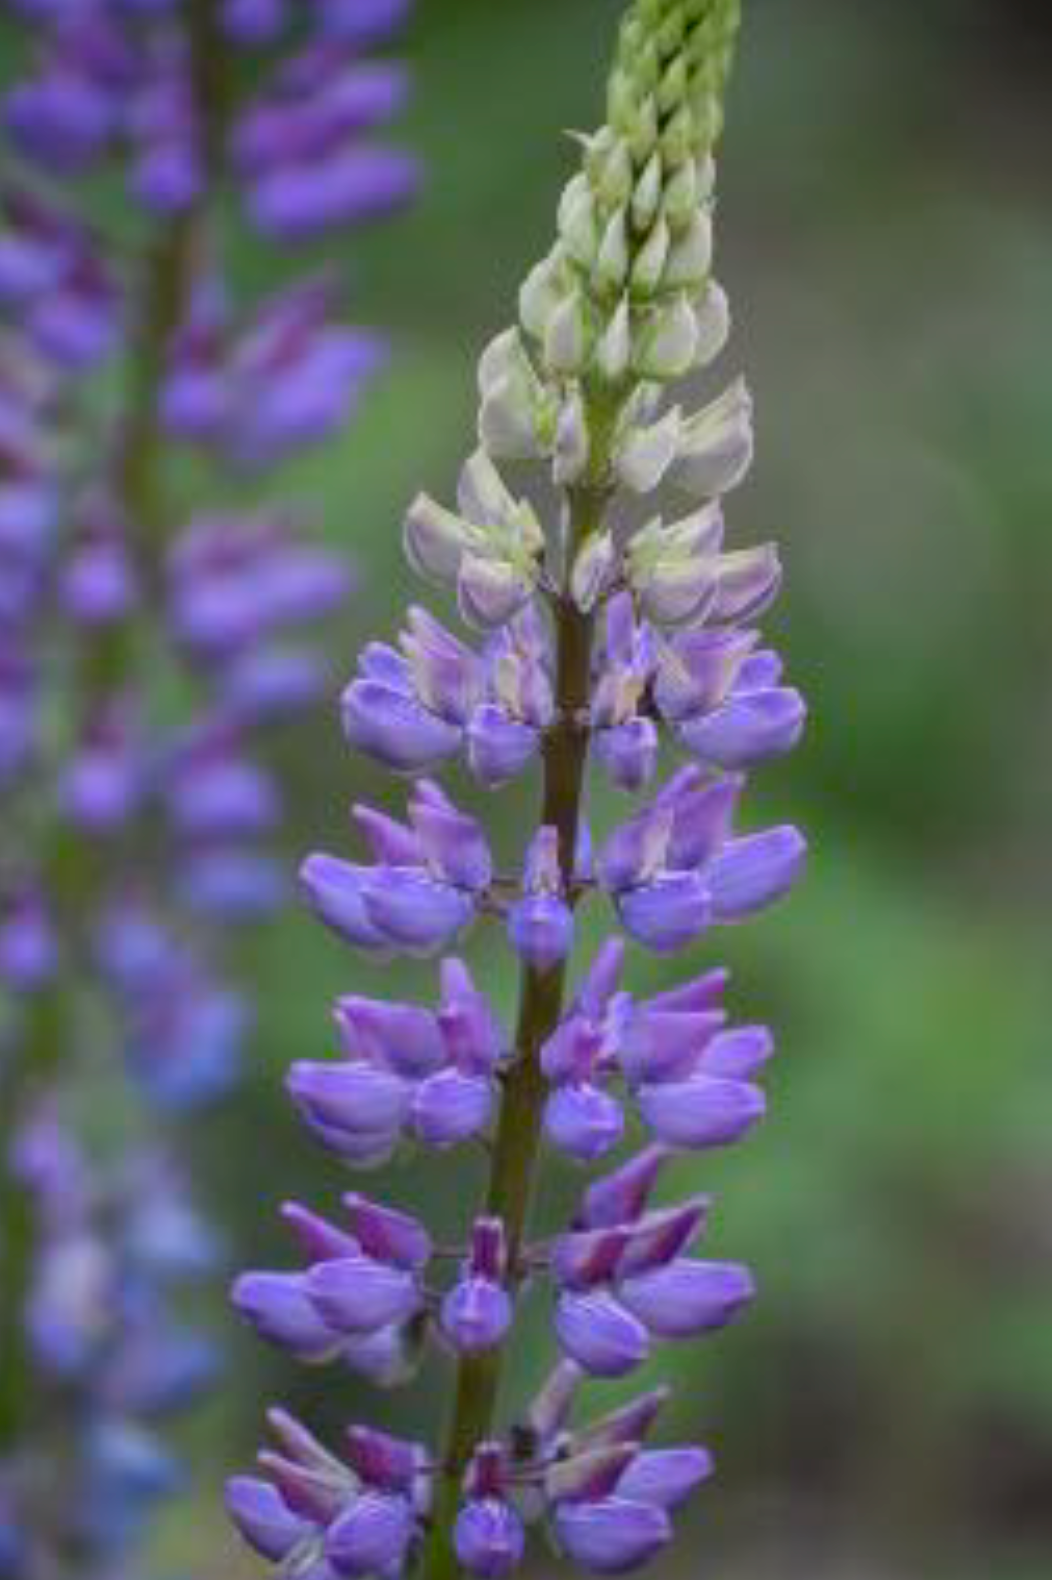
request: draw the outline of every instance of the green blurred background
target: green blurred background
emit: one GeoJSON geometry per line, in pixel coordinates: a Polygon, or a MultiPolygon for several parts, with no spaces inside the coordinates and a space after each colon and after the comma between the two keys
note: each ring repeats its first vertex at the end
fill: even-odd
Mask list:
{"type": "MultiPolygon", "coordinates": [[[[694,1349],[662,1354],[653,1370],[676,1381],[674,1435],[698,1434],[716,1449],[721,1470],[658,1576],[1035,1579],[1052,1571],[1052,967],[1047,819],[1052,789],[1052,205],[1052,19],[1046,5],[986,0],[750,0],[721,173],[719,269],[737,316],[726,372],[746,369],[759,405],[759,465],[729,511],[739,541],[780,538],[789,574],[773,630],[813,708],[812,728],[795,761],[763,772],[752,815],[796,816],[813,840],[813,864],[799,896],[769,919],[704,943],[684,968],[728,959],[736,1011],[775,1024],[780,1042],[768,1125],[732,1158],[684,1165],[678,1182],[718,1191],[714,1249],[755,1264],[763,1297],[742,1327],[694,1349]]],[[[507,317],[521,274],[549,246],[555,197],[572,164],[564,129],[595,124],[617,0],[423,0],[407,46],[416,77],[416,103],[402,134],[430,165],[424,199],[410,216],[354,243],[345,260],[354,311],[394,334],[393,369],[342,443],[282,474],[280,488],[311,495],[330,535],[357,558],[362,590],[330,643],[341,678],[366,633],[389,633],[411,588],[398,556],[400,513],[418,486],[447,497],[472,431],[474,358],[507,317]]],[[[427,988],[427,972],[376,971],[294,914],[249,945],[261,1005],[256,1067],[247,1088],[200,1132],[197,1161],[239,1261],[281,1265],[289,1255],[274,1210],[287,1193],[324,1207],[347,1182],[299,1129],[280,1093],[284,1065],[327,1049],[327,1002],[337,990],[404,994],[427,988]]],[[[192,1429],[198,1503],[172,1513],[160,1543],[167,1568],[213,1580],[259,1572],[224,1528],[214,1483],[253,1454],[265,1404],[279,1399],[333,1425],[364,1415],[406,1426],[436,1421],[447,1371],[436,1361],[409,1395],[388,1401],[343,1375],[289,1368],[216,1307],[233,1363],[222,1394],[192,1429]]],[[[279,748],[290,779],[290,850],[347,847],[347,805],[384,787],[343,750],[333,711],[314,718],[279,748]]],[[[478,1183],[472,1163],[401,1164],[390,1191],[462,1219],[478,1183]]],[[[514,988],[499,950],[478,938],[472,952],[507,1007],[514,988]]],[[[539,1316],[521,1347],[520,1388],[537,1378],[546,1342],[539,1316]]],[[[491,804],[514,841],[531,806],[529,788],[491,804]]],[[[273,264],[246,254],[238,262],[247,282],[265,284],[273,264]]],[[[635,985],[659,981],[659,968],[637,960],[635,985]]]]}

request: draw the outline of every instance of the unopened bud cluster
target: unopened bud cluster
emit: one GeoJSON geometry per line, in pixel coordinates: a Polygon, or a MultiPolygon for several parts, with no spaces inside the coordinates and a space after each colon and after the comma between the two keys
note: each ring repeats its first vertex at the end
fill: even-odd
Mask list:
{"type": "Polygon", "coordinates": [[[765,1027],[732,1025],[722,999],[727,973],[710,969],[651,999],[625,989],[625,939],[613,935],[566,991],[579,906],[606,903],[629,939],[669,954],[778,900],[799,876],[805,843],[790,825],[741,834],[736,821],[748,771],[797,743],[805,706],[754,627],[781,580],[774,548],[726,549],[721,499],[745,477],[752,451],[751,402],[741,381],[695,413],[670,400],[668,385],[714,360],[729,332],[726,299],[711,277],[712,154],[738,9],[733,0],[636,0],[623,26],[603,129],[584,141],[583,164],[560,201],[558,242],[521,291],[519,319],[481,357],[478,446],[464,463],[454,510],[420,495],[408,510],[404,543],[413,568],[454,592],[470,641],[414,606],[397,643],[367,645],[342,703],[349,743],[413,780],[404,823],[368,805],[353,809],[367,859],[313,854],[301,869],[308,902],[336,935],[376,958],[449,951],[475,921],[498,920],[521,965],[518,1027],[505,1026],[459,956],[444,957],[434,1007],[347,996],[335,1004],[338,1058],[294,1063],[286,1084],[298,1112],[323,1145],[349,1166],[377,1166],[410,1141],[447,1149],[481,1137],[492,1152],[489,1189],[452,1248],[440,1248],[421,1219],[351,1191],[334,1219],[290,1202],[283,1212],[304,1259],[294,1270],[243,1274],[234,1302],[264,1337],[310,1363],[338,1362],[385,1384],[407,1379],[431,1344],[455,1359],[459,1383],[447,1442],[400,1441],[359,1426],[332,1452],[282,1411],[270,1414],[277,1445],[259,1456],[264,1475],[230,1483],[230,1512],[250,1544],[285,1571],[393,1577],[507,1576],[524,1559],[527,1526],[540,1525],[558,1552],[592,1573],[623,1573],[648,1561],[672,1539],[672,1514],[712,1469],[705,1449],[647,1444],[665,1395],[653,1392],[587,1426],[574,1422],[575,1399],[587,1378],[626,1378],[663,1342],[691,1339],[728,1324],[754,1294],[748,1269],[695,1254],[713,1205],[706,1197],[655,1206],[654,1191],[679,1157],[744,1138],[765,1112],[759,1077],[773,1047],[765,1027]],[[499,786],[535,762],[542,767],[544,815],[509,871],[498,862],[482,820],[453,802],[431,775],[460,756],[483,787],[499,786]],[[496,1385],[525,1287],[544,1290],[559,1358],[537,1400],[514,1420],[500,1420],[496,1385]],[[539,1236],[528,1221],[529,1196],[546,1149],[612,1169],[584,1186],[570,1224],[539,1236]],[[590,758],[620,790],[647,797],[602,838],[591,828],[582,792],[590,758]],[[505,463],[540,462],[562,495],[557,513],[537,505],[505,463]],[[654,789],[663,741],[690,759],[654,789]],[[632,1113],[648,1133],[641,1152],[623,1152],[632,1113]],[[642,525],[612,525],[613,503],[635,505],[642,525]]]}

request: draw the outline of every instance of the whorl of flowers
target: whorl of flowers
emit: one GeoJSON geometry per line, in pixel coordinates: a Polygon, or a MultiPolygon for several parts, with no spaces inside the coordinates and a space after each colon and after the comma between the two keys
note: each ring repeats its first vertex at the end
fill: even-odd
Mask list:
{"type": "Polygon", "coordinates": [[[719,969],[646,1000],[622,987],[623,938],[611,936],[567,994],[577,906],[609,902],[624,933],[650,950],[672,953],[767,906],[789,890],[803,863],[804,840],[791,826],[739,833],[736,817],[748,770],[796,743],[805,709],[753,627],[781,576],[773,547],[725,549],[721,500],[745,477],[753,448],[749,397],[740,381],[696,412],[671,397],[673,384],[710,366],[728,339],[727,297],[711,277],[713,154],[738,11],[736,0],[635,0],[623,24],[602,129],[582,139],[583,163],[560,199],[557,243],[522,287],[518,321],[480,359],[478,447],[463,466],[455,510],[422,496],[409,508],[405,548],[419,572],[454,591],[473,644],[414,607],[398,644],[368,646],[343,701],[348,740],[392,768],[418,776],[460,756],[483,786],[501,785],[536,758],[544,776],[539,823],[515,872],[500,869],[480,820],[457,806],[430,776],[414,780],[404,824],[368,806],[354,809],[366,858],[311,855],[301,871],[309,903],[337,935],[376,957],[447,951],[479,916],[499,919],[522,966],[518,1025],[506,1030],[460,958],[444,958],[434,1007],[346,997],[334,1006],[340,1057],[293,1064],[287,1086],[299,1113],[328,1149],[354,1166],[382,1163],[406,1135],[441,1148],[482,1136],[490,1153],[489,1187],[453,1258],[419,1219],[352,1190],[334,1219],[292,1202],[283,1212],[306,1264],[293,1271],[245,1273],[235,1286],[235,1303],[262,1335],[310,1364],[337,1360],[381,1383],[408,1377],[430,1336],[457,1359],[455,1402],[444,1442],[401,1441],[356,1425],[333,1452],[280,1409],[269,1415],[275,1444],[260,1456],[264,1477],[237,1477],[228,1488],[229,1511],[249,1543],[286,1572],[357,1577],[508,1575],[522,1560],[528,1523],[544,1524],[556,1550],[588,1571],[619,1574],[647,1561],[671,1540],[673,1513],[712,1468],[704,1448],[648,1446],[663,1390],[582,1427],[572,1417],[581,1382],[630,1375],[662,1340],[685,1341],[724,1326],[753,1296],[747,1268],[694,1255],[711,1207],[705,1197],[656,1207],[651,1194],[678,1154],[729,1144],[748,1133],[765,1109],[758,1077],[772,1049],[766,1028],[729,1024],[719,969]],[[527,1282],[546,1287],[560,1360],[524,1419],[501,1420],[498,1390],[519,1302],[527,1282]],[[591,1165],[620,1147],[630,1113],[648,1132],[644,1147],[583,1188],[573,1221],[553,1237],[531,1235],[529,1204],[545,1146],[591,1165]],[[593,844],[582,803],[591,758],[615,785],[646,798],[618,827],[593,844]],[[546,471],[561,499],[555,513],[518,492],[524,461],[546,471]],[[654,791],[663,737],[689,758],[654,791]]]}
{"type": "MultiPolygon", "coordinates": [[[[215,215],[236,205],[240,222],[272,243],[298,243],[382,215],[411,195],[413,162],[375,139],[405,97],[403,70],[368,53],[392,34],[406,9],[400,0],[75,0],[10,0],[26,28],[15,62],[21,75],[0,88],[0,130],[8,154],[0,184],[0,806],[5,828],[0,873],[0,1574],[22,1580],[112,1565],[106,1545],[64,1547],[54,1500],[38,1498],[25,1467],[48,1464],[68,1482],[89,1486],[91,1433],[112,1348],[134,1357],[119,1277],[103,1279],[107,1344],[89,1347],[71,1390],[36,1343],[37,1290],[68,1296],[74,1326],[81,1286],[48,1274],[56,1255],[47,1202],[23,1184],[16,1159],[42,1102],[77,1089],[82,1057],[118,1049],[137,1095],[179,1114],[223,1093],[236,1076],[251,1008],[239,988],[224,981],[223,938],[230,927],[268,915],[287,897],[284,869],[272,846],[283,816],[279,782],[258,751],[259,734],[309,705],[328,683],[317,645],[301,633],[344,602],[351,576],[341,557],[312,543],[297,506],[256,502],[258,472],[339,431],[385,353],[377,335],[344,322],[336,280],[316,273],[248,302],[222,259],[215,215]],[[58,1415],[40,1402],[55,1393],[74,1405],[84,1428],[55,1462],[58,1415]],[[105,233],[80,215],[83,196],[92,212],[107,216],[105,233]],[[107,203],[116,175],[131,202],[107,203]],[[202,478],[222,503],[202,508],[202,478]]],[[[147,1473],[133,1455],[110,1466],[132,1497],[147,1473]]],[[[112,1213],[95,1227],[100,1257],[117,1255],[112,1213]]],[[[120,1499],[86,1494],[100,1520],[120,1499]]]]}

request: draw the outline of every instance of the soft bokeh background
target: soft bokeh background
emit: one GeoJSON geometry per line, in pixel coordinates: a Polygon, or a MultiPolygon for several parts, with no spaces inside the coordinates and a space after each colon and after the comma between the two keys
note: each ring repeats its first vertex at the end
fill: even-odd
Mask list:
{"type": "MultiPolygon", "coordinates": [[[[1047,820],[1052,798],[1052,186],[1052,19],[1039,0],[751,0],[722,170],[719,264],[738,316],[728,370],[747,369],[758,403],[761,445],[755,477],[730,506],[733,533],[783,540],[789,574],[776,633],[813,705],[813,728],[795,762],[765,771],[752,811],[797,816],[813,838],[813,865],[799,897],[769,919],[699,946],[692,967],[725,957],[735,968],[734,1006],[777,1025],[780,1041],[769,1124],[731,1159],[683,1165],[682,1182],[719,1192],[714,1248],[756,1265],[763,1299],[740,1329],[656,1364],[677,1383],[671,1433],[699,1433],[716,1448],[721,1470],[660,1576],[1038,1580],[1052,1569],[1052,966],[1047,820]]],[[[341,676],[366,632],[390,631],[411,587],[398,559],[399,514],[417,486],[447,495],[472,429],[474,356],[507,317],[518,279],[549,243],[553,202],[572,159],[561,129],[595,123],[617,0],[424,0],[408,46],[418,80],[406,135],[431,165],[425,198],[414,214],[356,244],[345,268],[363,319],[389,324],[397,340],[392,371],[344,442],[280,479],[313,495],[330,535],[355,554],[363,589],[332,643],[341,676]]],[[[294,915],[248,949],[262,1004],[256,1069],[245,1091],[199,1135],[199,1166],[241,1262],[285,1259],[274,1208],[290,1192],[322,1206],[346,1183],[298,1128],[280,1094],[284,1064],[327,1048],[327,1000],[339,989],[398,994],[426,986],[426,973],[376,972],[294,915]]],[[[217,1478],[252,1456],[264,1404],[279,1398],[333,1424],[365,1414],[403,1425],[436,1419],[446,1372],[435,1363],[412,1393],[387,1403],[340,1374],[289,1369],[216,1305],[233,1364],[222,1396],[192,1431],[198,1502],[171,1515],[161,1543],[167,1567],[208,1580],[256,1573],[217,1513],[217,1478]]],[[[346,845],[349,801],[382,788],[341,746],[334,717],[320,715],[281,748],[292,784],[293,849],[346,845]]],[[[462,1218],[478,1186],[471,1162],[401,1166],[391,1192],[462,1218]]],[[[519,837],[530,800],[515,792],[491,804],[508,840],[519,837]]],[[[521,1350],[518,1387],[537,1377],[546,1338],[537,1320],[521,1350]]],[[[499,950],[473,949],[506,1006],[514,988],[499,950]]],[[[269,267],[245,253],[243,278],[262,287],[269,267]]],[[[635,984],[658,981],[656,967],[636,961],[635,984]]]]}

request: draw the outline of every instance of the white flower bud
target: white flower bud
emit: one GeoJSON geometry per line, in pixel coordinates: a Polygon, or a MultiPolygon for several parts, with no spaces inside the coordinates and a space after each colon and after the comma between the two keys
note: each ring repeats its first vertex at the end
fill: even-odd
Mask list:
{"type": "Polygon", "coordinates": [[[481,401],[478,422],[478,437],[483,448],[496,460],[525,460],[541,458],[546,452],[540,413],[531,399],[526,383],[511,373],[493,382],[481,401]]]}
{"type": "Polygon", "coordinates": [[[457,496],[458,508],[466,519],[481,528],[506,523],[515,512],[515,502],[489,455],[482,449],[476,449],[464,462],[458,478],[457,496]]]}
{"type": "Polygon", "coordinates": [[[710,507],[666,528],[659,519],[646,525],[631,541],[625,559],[626,578],[646,616],[659,624],[673,625],[700,618],[716,603],[721,561],[718,550],[722,537],[722,519],[717,506],[710,507]]]}
{"type": "Polygon", "coordinates": [[[455,581],[464,553],[479,544],[480,539],[470,523],[440,505],[422,492],[411,502],[404,524],[404,548],[410,564],[421,574],[449,583],[455,581]]]}
{"type": "Polygon", "coordinates": [[[637,182],[632,197],[632,222],[637,232],[644,233],[650,229],[657,215],[662,189],[662,169],[660,157],[656,152],[649,160],[637,182]]]}
{"type": "Polygon", "coordinates": [[[623,379],[629,367],[631,351],[631,318],[627,300],[623,297],[598,342],[595,354],[595,364],[602,378],[609,383],[616,384],[623,379]]]}
{"type": "Polygon", "coordinates": [[[544,337],[544,359],[548,369],[561,376],[575,376],[584,370],[588,352],[588,337],[584,303],[580,291],[574,290],[558,304],[549,318],[544,337]]]}
{"type": "Polygon", "coordinates": [[[522,354],[519,330],[513,326],[499,333],[485,347],[479,359],[477,377],[479,393],[483,396],[501,379],[508,375],[517,364],[522,354]]]}
{"type": "Polygon", "coordinates": [[[675,169],[692,157],[693,150],[699,140],[696,116],[686,105],[682,105],[673,115],[662,131],[660,144],[662,155],[669,169],[675,169]]]}
{"type": "Polygon", "coordinates": [[[614,468],[619,479],[626,487],[639,494],[649,493],[659,485],[674,457],[679,443],[681,416],[680,407],[674,406],[654,425],[641,427],[629,424],[615,451],[614,468]]]}
{"type": "Polygon", "coordinates": [[[564,190],[559,206],[557,221],[559,233],[568,255],[586,269],[595,262],[598,244],[595,201],[586,177],[579,172],[564,190]]]}
{"type": "Polygon", "coordinates": [[[608,531],[591,535],[578,553],[571,572],[570,584],[571,598],[582,613],[589,613],[611,582],[616,562],[616,554],[612,534],[608,531]]]}
{"type": "Polygon", "coordinates": [[[658,120],[657,111],[652,97],[648,96],[637,108],[628,131],[629,146],[634,161],[639,165],[647,158],[656,145],[658,134],[658,120]]]}
{"type": "Polygon", "coordinates": [[[697,332],[695,313],[682,293],[666,305],[660,306],[651,312],[636,337],[632,361],[634,370],[644,378],[666,381],[681,377],[693,366],[696,352],[697,332]]]}
{"type": "Polygon", "coordinates": [[[532,595],[532,583],[507,562],[470,555],[465,555],[457,580],[458,607],[466,623],[485,629],[502,625],[514,615],[532,595]]]}
{"type": "Polygon", "coordinates": [[[671,246],[665,266],[662,283],[668,289],[700,289],[711,270],[713,250],[713,234],[711,218],[706,210],[695,210],[684,233],[671,246]]]}
{"type": "Polygon", "coordinates": [[[708,286],[704,296],[695,308],[697,327],[696,366],[707,367],[720,355],[728,340],[731,326],[729,303],[725,291],[713,280],[708,286]]]}
{"type": "Polygon", "coordinates": [[[601,290],[619,290],[623,287],[628,271],[629,260],[627,226],[625,210],[620,207],[608,221],[599,248],[594,271],[595,284],[601,290]]]}
{"type": "Polygon", "coordinates": [[[714,612],[718,619],[728,621],[754,618],[774,599],[780,585],[782,573],[777,546],[772,543],[720,556],[717,597],[714,612]]]}
{"type": "Polygon", "coordinates": [[[557,245],[549,255],[532,269],[520,290],[519,299],[520,320],[526,331],[543,342],[549,321],[559,305],[565,298],[570,287],[566,272],[565,256],[557,245]]]}
{"type": "Polygon", "coordinates": [[[562,405],[557,422],[553,468],[553,479],[557,486],[567,486],[579,481],[586,471],[589,458],[589,440],[584,405],[580,392],[576,390],[562,405]]]}
{"type": "Polygon", "coordinates": [[[692,497],[714,498],[727,492],[739,484],[748,472],[753,453],[752,401],[744,381],[738,379],[715,401],[683,422],[676,456],[669,469],[669,481],[692,497]]]}
{"type": "Polygon", "coordinates": [[[659,217],[645,243],[636,258],[632,269],[631,282],[632,295],[645,298],[655,293],[661,282],[669,250],[670,237],[667,224],[663,217],[659,217]]]}
{"type": "Polygon", "coordinates": [[[672,53],[675,48],[674,42],[667,52],[673,56],[657,87],[656,97],[659,110],[664,117],[681,105],[686,96],[688,82],[687,65],[682,52],[672,53]]]}

